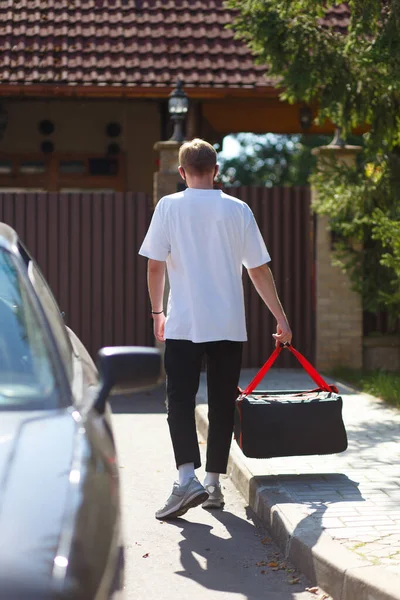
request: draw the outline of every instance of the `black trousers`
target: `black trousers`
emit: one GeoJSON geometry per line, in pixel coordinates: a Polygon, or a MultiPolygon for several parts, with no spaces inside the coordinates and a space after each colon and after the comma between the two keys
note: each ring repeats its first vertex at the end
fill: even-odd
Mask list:
{"type": "Polygon", "coordinates": [[[242,359],[242,342],[222,341],[195,343],[185,340],[166,339],[165,366],[167,378],[167,399],[168,421],[177,467],[183,464],[193,462],[197,469],[201,463],[195,420],[195,398],[198,390],[200,375],[204,358],[206,359],[207,375],[209,429],[208,434],[206,468],[206,472],[226,473],[233,428],[235,403],[242,359]]]}

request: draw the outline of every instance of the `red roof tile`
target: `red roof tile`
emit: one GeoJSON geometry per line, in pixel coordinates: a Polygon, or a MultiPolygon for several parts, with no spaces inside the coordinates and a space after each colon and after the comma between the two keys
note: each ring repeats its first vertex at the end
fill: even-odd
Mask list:
{"type": "MultiPolygon", "coordinates": [[[[122,85],[139,87],[153,86],[172,87],[178,78],[183,78],[186,87],[264,87],[272,84],[265,67],[255,65],[250,51],[242,41],[234,39],[234,31],[224,28],[232,19],[232,12],[224,6],[222,0],[0,0],[0,83],[20,83],[25,85],[48,84],[122,85]]],[[[344,32],[348,24],[349,11],[345,4],[331,8],[325,23],[344,32]]]]}

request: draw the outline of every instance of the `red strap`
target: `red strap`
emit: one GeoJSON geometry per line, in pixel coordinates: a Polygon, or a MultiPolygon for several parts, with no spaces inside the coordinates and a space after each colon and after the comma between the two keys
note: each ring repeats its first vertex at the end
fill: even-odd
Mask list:
{"type": "MultiPolygon", "coordinates": [[[[290,345],[286,346],[297,359],[308,374],[314,381],[318,385],[319,389],[329,392],[333,391],[337,393],[337,387],[328,385],[322,377],[303,355],[290,345]]],[[[244,397],[251,393],[257,386],[271,367],[281,352],[284,346],[281,346],[276,348],[263,366],[243,392],[242,397],[244,397]]]]}
{"type": "Polygon", "coordinates": [[[321,389],[328,392],[335,391],[337,394],[338,390],[335,386],[328,385],[322,377],[306,358],[298,351],[294,347],[289,344],[288,348],[297,359],[307,373],[319,387],[321,389]]]}
{"type": "Polygon", "coordinates": [[[274,363],[282,350],[283,346],[280,346],[275,348],[271,355],[253,379],[248,385],[245,389],[243,393],[243,397],[251,393],[257,386],[271,367],[274,363]]]}

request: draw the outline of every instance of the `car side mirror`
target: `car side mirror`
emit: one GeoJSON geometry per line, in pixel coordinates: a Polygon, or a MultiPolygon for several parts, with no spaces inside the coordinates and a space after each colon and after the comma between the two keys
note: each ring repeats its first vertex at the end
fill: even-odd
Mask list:
{"type": "Polygon", "coordinates": [[[94,407],[100,414],[104,413],[107,399],[109,395],[128,394],[154,386],[161,382],[162,373],[161,366],[161,354],[157,349],[144,347],[131,346],[122,346],[120,347],[107,347],[103,348],[98,352],[97,363],[101,381],[101,388],[94,407]]]}

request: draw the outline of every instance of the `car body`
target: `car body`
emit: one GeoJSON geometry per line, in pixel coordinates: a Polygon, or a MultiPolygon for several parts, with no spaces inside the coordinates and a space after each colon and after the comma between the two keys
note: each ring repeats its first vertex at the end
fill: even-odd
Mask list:
{"type": "Polygon", "coordinates": [[[107,348],[99,353],[99,372],[86,349],[74,333],[65,326],[61,313],[41,272],[12,229],[0,223],[0,528],[0,596],[6,600],[44,599],[109,600],[118,589],[122,572],[120,498],[118,466],[107,399],[112,392],[131,392],[157,382],[161,371],[160,357],[156,350],[140,348],[107,348]]]}

